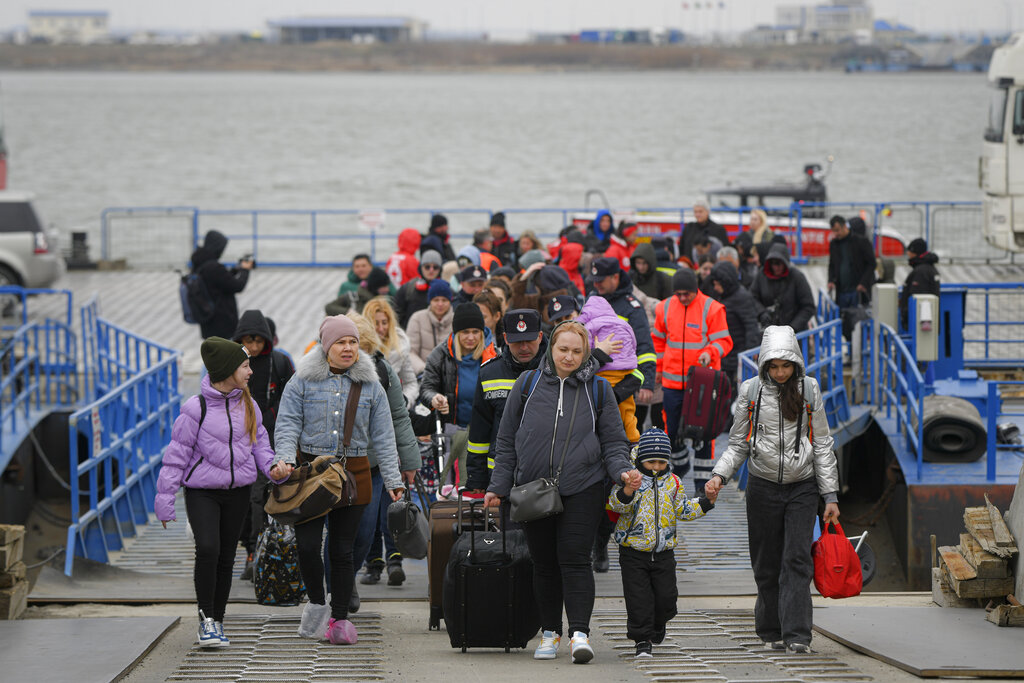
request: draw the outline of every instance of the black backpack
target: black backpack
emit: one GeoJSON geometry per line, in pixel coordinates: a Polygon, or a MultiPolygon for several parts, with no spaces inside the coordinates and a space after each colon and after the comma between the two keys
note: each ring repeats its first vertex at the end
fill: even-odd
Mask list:
{"type": "Polygon", "coordinates": [[[189,324],[204,324],[213,318],[215,311],[215,305],[202,278],[196,271],[181,276],[179,287],[179,293],[185,322],[189,324]]]}

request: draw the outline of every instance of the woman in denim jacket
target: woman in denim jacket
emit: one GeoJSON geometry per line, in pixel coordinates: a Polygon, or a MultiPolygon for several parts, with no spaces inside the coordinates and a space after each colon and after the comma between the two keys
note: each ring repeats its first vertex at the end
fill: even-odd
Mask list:
{"type": "Polygon", "coordinates": [[[394,500],[401,498],[403,487],[388,399],[369,356],[359,350],[359,334],[355,324],[344,315],[325,318],[320,328],[320,343],[300,360],[295,374],[286,387],[280,404],[275,437],[276,449],[284,461],[300,463],[324,454],[345,458],[347,468],[356,478],[358,496],[354,505],[333,509],[327,516],[296,525],[300,570],[310,600],[304,609],[299,629],[299,635],[318,639],[325,638],[335,644],[351,644],[357,641],[357,632],[347,617],[353,582],[353,545],[364,509],[370,501],[372,492],[367,448],[372,443],[385,486],[394,500]],[[356,382],[361,388],[350,445],[346,448],[343,443],[344,417],[350,391],[356,382]],[[333,592],[329,609],[326,604],[321,541],[325,519],[328,524],[328,546],[333,592]]]}

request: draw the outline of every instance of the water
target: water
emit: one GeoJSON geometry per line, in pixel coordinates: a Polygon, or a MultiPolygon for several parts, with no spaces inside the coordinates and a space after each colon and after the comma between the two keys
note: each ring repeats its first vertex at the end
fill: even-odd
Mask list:
{"type": "Polygon", "coordinates": [[[705,189],[727,184],[799,179],[802,165],[835,154],[836,162],[828,182],[830,198],[837,201],[978,200],[977,159],[989,99],[983,74],[703,73],[674,72],[485,74],[69,73],[2,72],[0,78],[11,168],[9,187],[35,191],[44,218],[62,231],[98,228],[100,211],[107,206],[184,205],[213,209],[252,208],[507,207],[581,206],[585,189],[601,188],[615,206],[672,206],[688,204],[705,189]]]}

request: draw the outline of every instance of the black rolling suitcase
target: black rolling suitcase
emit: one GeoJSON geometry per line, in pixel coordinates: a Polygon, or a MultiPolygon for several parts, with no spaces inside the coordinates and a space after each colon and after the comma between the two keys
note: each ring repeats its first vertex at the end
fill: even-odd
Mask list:
{"type": "MultiPolygon", "coordinates": [[[[501,531],[476,531],[476,524],[469,524],[469,533],[459,533],[452,549],[445,577],[443,598],[444,618],[452,647],[461,648],[464,653],[468,647],[503,647],[507,653],[512,648],[524,648],[540,628],[540,618],[533,592],[533,567],[523,530],[507,530],[508,524],[501,524],[501,531]]],[[[471,517],[480,501],[471,501],[469,505],[471,517]]]]}

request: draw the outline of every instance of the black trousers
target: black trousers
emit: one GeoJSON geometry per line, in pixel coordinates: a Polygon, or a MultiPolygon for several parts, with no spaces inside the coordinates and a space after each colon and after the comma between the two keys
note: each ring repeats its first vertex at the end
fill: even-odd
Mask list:
{"type": "Polygon", "coordinates": [[[562,610],[564,605],[570,634],[577,631],[590,634],[589,623],[595,599],[595,585],[591,562],[591,555],[600,516],[604,515],[605,483],[601,481],[575,494],[562,497],[564,511],[550,518],[522,524],[534,565],[534,588],[541,618],[542,629],[562,634],[562,610]]]}
{"type": "Polygon", "coordinates": [[[811,644],[812,605],[810,585],[813,576],[812,531],[818,508],[819,492],[814,478],[790,484],[780,484],[750,475],[746,492],[749,550],[758,593],[755,605],[755,630],[763,641],[783,641],[788,645],[794,643],[811,644]]]}
{"type": "Polygon", "coordinates": [[[328,521],[327,549],[330,565],[332,591],[331,614],[333,619],[346,619],[354,580],[353,551],[357,532],[365,505],[356,505],[334,509],[327,515],[295,526],[300,572],[311,603],[325,604],[324,567],[321,553],[324,524],[328,521]]]}
{"type": "Polygon", "coordinates": [[[664,430],[665,428],[662,403],[657,403],[650,406],[637,404],[635,410],[638,430],[643,433],[643,426],[646,420],[649,411],[650,409],[651,426],[664,430]]]}
{"type": "Polygon", "coordinates": [[[664,630],[666,625],[677,613],[678,591],[676,581],[674,550],[665,550],[657,553],[643,552],[627,547],[619,546],[619,555],[623,592],[627,613],[627,636],[637,642],[654,640],[664,630]]]}
{"type": "Polygon", "coordinates": [[[206,616],[217,621],[223,621],[232,581],[232,572],[236,549],[241,535],[242,525],[249,508],[249,485],[230,489],[208,489],[186,488],[184,497],[188,519],[193,531],[196,546],[194,572],[194,581],[198,607],[206,616]]]}

